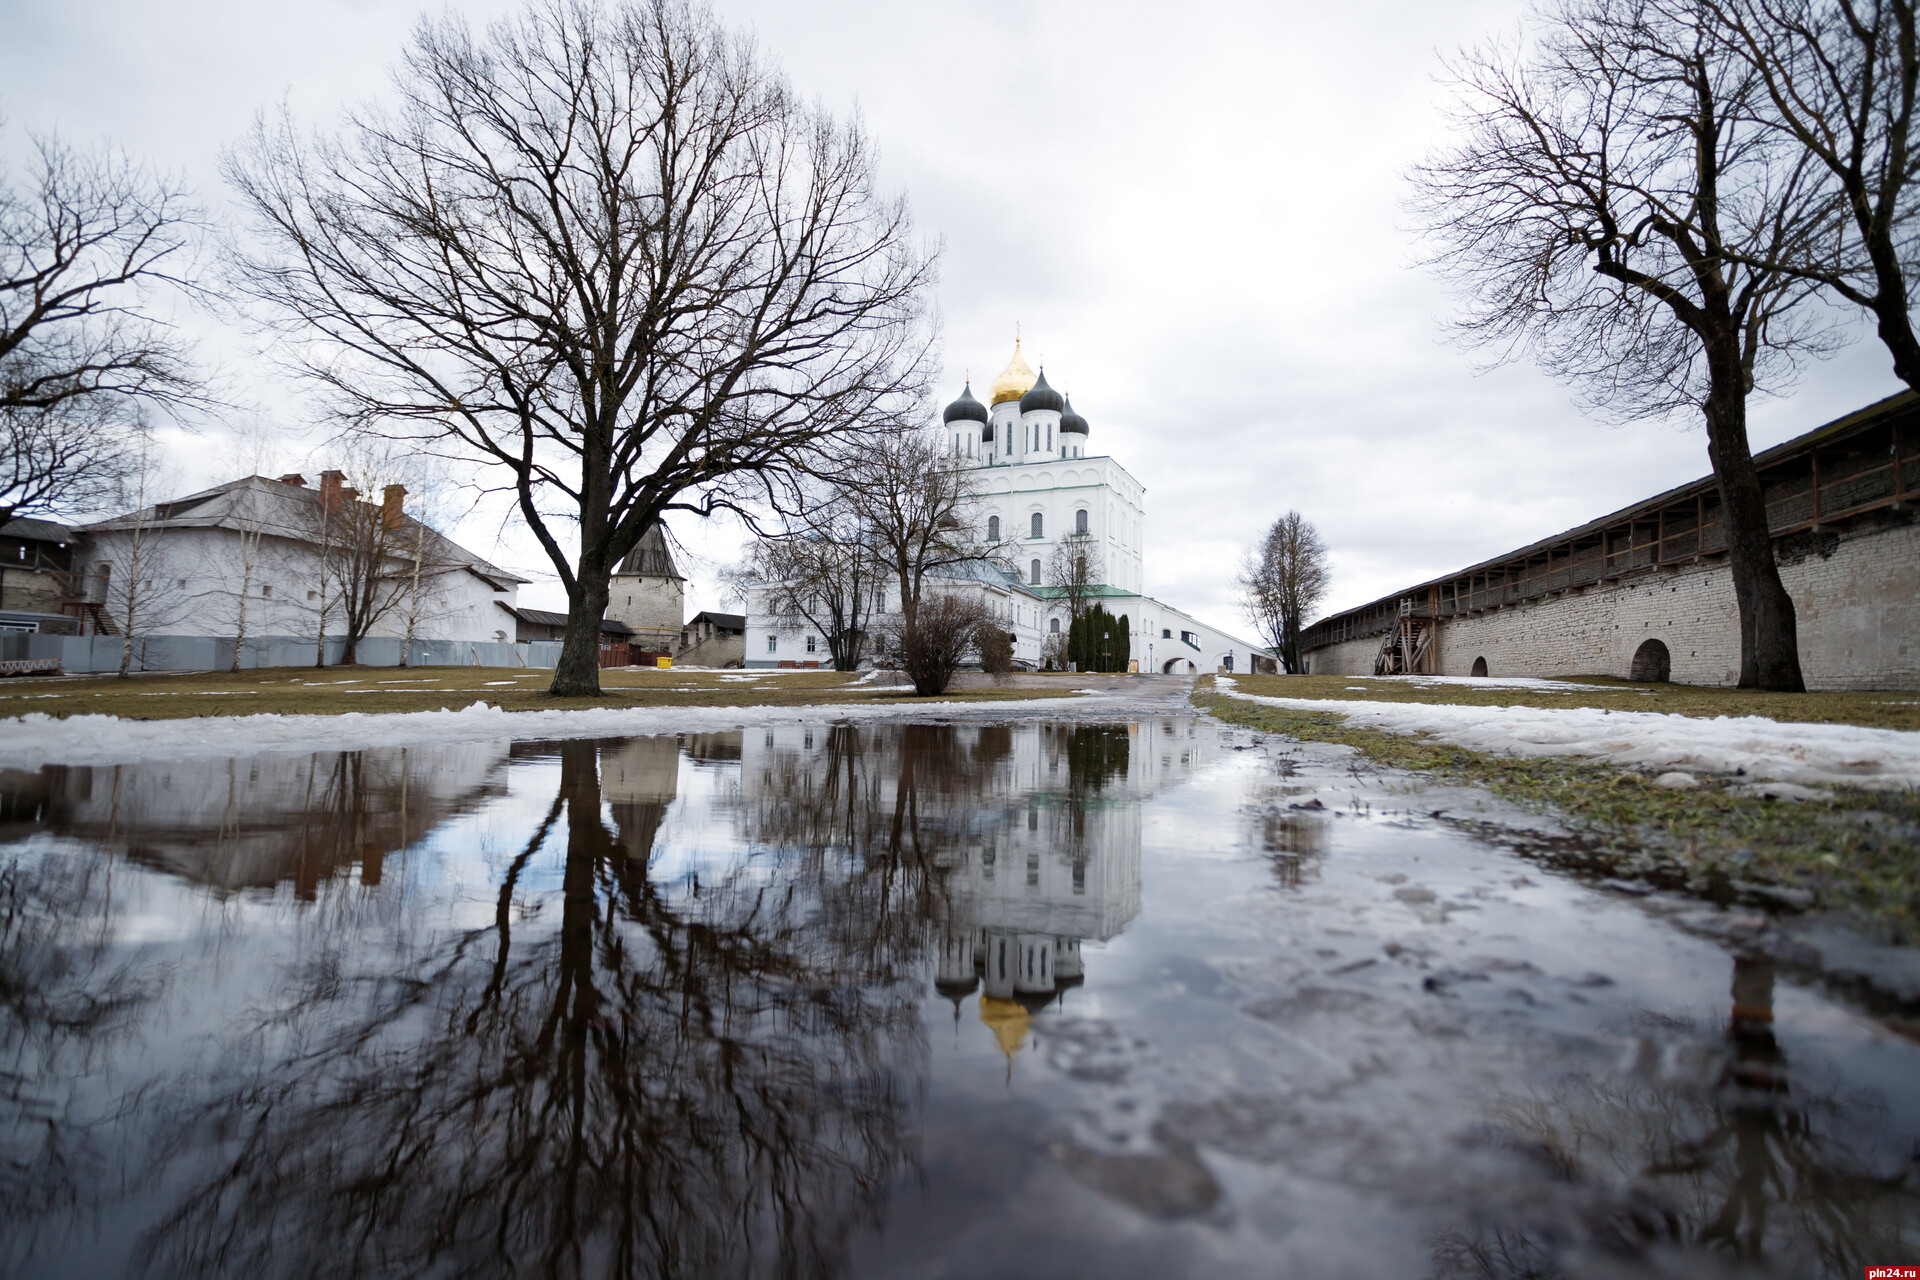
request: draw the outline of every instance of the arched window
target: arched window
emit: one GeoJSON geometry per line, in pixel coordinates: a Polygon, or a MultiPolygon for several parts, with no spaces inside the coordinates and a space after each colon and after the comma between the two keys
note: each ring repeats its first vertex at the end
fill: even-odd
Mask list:
{"type": "Polygon", "coordinates": [[[1035,557],[1030,564],[1030,584],[1035,585],[1039,585],[1041,578],[1041,561],[1035,557]]]}
{"type": "Polygon", "coordinates": [[[1075,521],[1075,534],[1080,535],[1086,535],[1089,531],[1089,513],[1085,508],[1076,510],[1075,521]]]}
{"type": "Polygon", "coordinates": [[[1060,620],[1056,617],[1050,620],[1050,625],[1049,629],[1052,634],[1058,634],[1060,631],[1060,620]]]}
{"type": "Polygon", "coordinates": [[[1053,447],[1053,425],[1049,422],[1046,432],[1046,446],[1047,450],[1051,451],[1053,447]]]}
{"type": "Polygon", "coordinates": [[[1000,538],[1000,518],[995,515],[989,517],[987,525],[987,537],[989,542],[998,542],[1000,538]]]}
{"type": "Polygon", "coordinates": [[[1036,512],[1030,516],[1030,536],[1036,538],[1043,537],[1044,522],[1042,513],[1036,512]]]}

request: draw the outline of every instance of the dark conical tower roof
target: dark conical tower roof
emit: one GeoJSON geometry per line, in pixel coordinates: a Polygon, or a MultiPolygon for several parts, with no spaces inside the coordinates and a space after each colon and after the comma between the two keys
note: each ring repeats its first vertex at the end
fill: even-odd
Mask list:
{"type": "Polygon", "coordinates": [[[642,536],[615,571],[619,575],[649,576],[681,579],[673,560],[661,526],[656,522],[642,536]]]}
{"type": "Polygon", "coordinates": [[[985,424],[989,423],[989,415],[987,407],[972,395],[969,379],[960,397],[946,407],[943,413],[943,422],[949,424],[959,420],[967,420],[985,424]]]}
{"type": "Polygon", "coordinates": [[[1022,396],[1019,402],[1019,406],[1022,413],[1039,410],[1061,411],[1064,406],[1063,396],[1047,382],[1043,366],[1033,387],[1022,396]]]}
{"type": "Polygon", "coordinates": [[[1065,402],[1065,408],[1059,423],[1059,428],[1062,433],[1072,432],[1082,435],[1087,435],[1089,431],[1089,425],[1086,419],[1075,411],[1071,405],[1070,397],[1066,397],[1065,402]]]}

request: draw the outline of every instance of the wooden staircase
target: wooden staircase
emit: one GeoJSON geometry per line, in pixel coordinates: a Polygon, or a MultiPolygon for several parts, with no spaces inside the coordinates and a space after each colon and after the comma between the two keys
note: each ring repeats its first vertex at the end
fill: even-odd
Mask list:
{"type": "Polygon", "coordinates": [[[1374,675],[1437,674],[1437,620],[1415,610],[1412,598],[1401,599],[1395,625],[1384,634],[1374,665],[1374,675]]]}

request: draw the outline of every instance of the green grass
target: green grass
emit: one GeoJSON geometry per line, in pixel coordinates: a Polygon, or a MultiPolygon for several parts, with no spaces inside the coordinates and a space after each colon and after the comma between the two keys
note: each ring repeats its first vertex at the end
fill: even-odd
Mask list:
{"type": "MultiPolygon", "coordinates": [[[[730,673],[618,669],[602,671],[600,698],[560,698],[546,693],[551,671],[469,667],[330,667],[326,668],[275,668],[231,674],[149,673],[130,677],[16,678],[0,681],[0,719],[39,712],[58,717],[80,714],[102,714],[146,720],[258,714],[339,714],[351,712],[402,712],[462,708],[482,699],[510,711],[648,706],[775,706],[916,703],[910,689],[855,685],[856,676],[834,672],[782,672],[750,680],[726,678],[730,673]]],[[[1068,689],[994,688],[949,691],[940,701],[1015,701],[1072,694],[1068,689]]]]}
{"type": "Polygon", "coordinates": [[[1478,687],[1468,684],[1420,685],[1408,679],[1341,676],[1236,676],[1238,690],[1255,695],[1321,700],[1361,699],[1378,701],[1487,706],[1517,705],[1546,708],[1591,707],[1618,710],[1653,711],[1700,717],[1760,715],[1787,722],[1839,723],[1920,731],[1920,691],[1768,693],[1736,689],[1628,682],[1608,677],[1579,677],[1553,681],[1554,689],[1478,687]]]}
{"type": "MultiPolygon", "coordinates": [[[[1228,723],[1300,739],[1345,744],[1384,766],[1471,785],[1531,808],[1555,812],[1584,837],[1578,850],[1555,849],[1547,841],[1531,852],[1590,873],[1641,879],[1662,888],[1683,889],[1722,901],[1746,900],[1761,905],[1790,905],[1806,894],[1817,908],[1852,910],[1891,941],[1920,942],[1920,793],[1836,788],[1830,801],[1783,802],[1730,793],[1728,780],[1706,777],[1696,790],[1654,787],[1651,774],[1567,758],[1522,758],[1472,751],[1430,738],[1351,726],[1341,713],[1269,707],[1209,693],[1203,680],[1194,703],[1228,723]]],[[[1240,678],[1239,688],[1252,693],[1261,682],[1240,678]]],[[[1291,691],[1302,679],[1274,679],[1291,691]]]]}

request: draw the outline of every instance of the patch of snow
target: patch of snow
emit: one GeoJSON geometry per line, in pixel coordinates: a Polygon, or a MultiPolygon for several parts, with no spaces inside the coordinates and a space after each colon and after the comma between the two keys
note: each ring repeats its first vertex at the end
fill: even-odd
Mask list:
{"type": "MultiPolygon", "coordinates": [[[[490,740],[546,740],[723,731],[782,723],[938,717],[942,719],[997,720],[1046,714],[1087,712],[1089,700],[1077,696],[1005,702],[917,702],[912,704],[763,707],[653,707],[509,712],[480,700],[463,709],[384,714],[351,712],[334,715],[257,715],[156,720],[124,720],[115,716],[77,715],[59,719],[38,712],[0,721],[0,767],[37,768],[44,764],[100,764],[324,751],[490,740]]],[[[1112,716],[1111,699],[1102,699],[1101,715],[1112,716]]]]}
{"type": "Polygon", "coordinates": [[[1422,675],[1397,675],[1372,678],[1379,680],[1413,684],[1419,687],[1452,685],[1481,688],[1509,688],[1556,692],[1566,692],[1572,690],[1615,690],[1616,686],[1610,686],[1534,677],[1489,677],[1422,675]]]}
{"type": "Polygon", "coordinates": [[[1654,780],[1654,785],[1671,789],[1693,789],[1699,787],[1698,779],[1692,774],[1682,771],[1670,771],[1659,775],[1654,780]]]}
{"type": "Polygon", "coordinates": [[[1814,786],[1844,784],[1881,789],[1920,787],[1920,732],[1830,724],[1785,723],[1761,716],[1702,718],[1666,713],[1575,707],[1478,706],[1260,697],[1226,688],[1226,695],[1286,709],[1342,713],[1356,726],[1409,734],[1422,733],[1474,750],[1530,756],[1574,756],[1662,772],[1682,770],[1730,775],[1743,771],[1756,781],[1788,782],[1814,786]]]}

